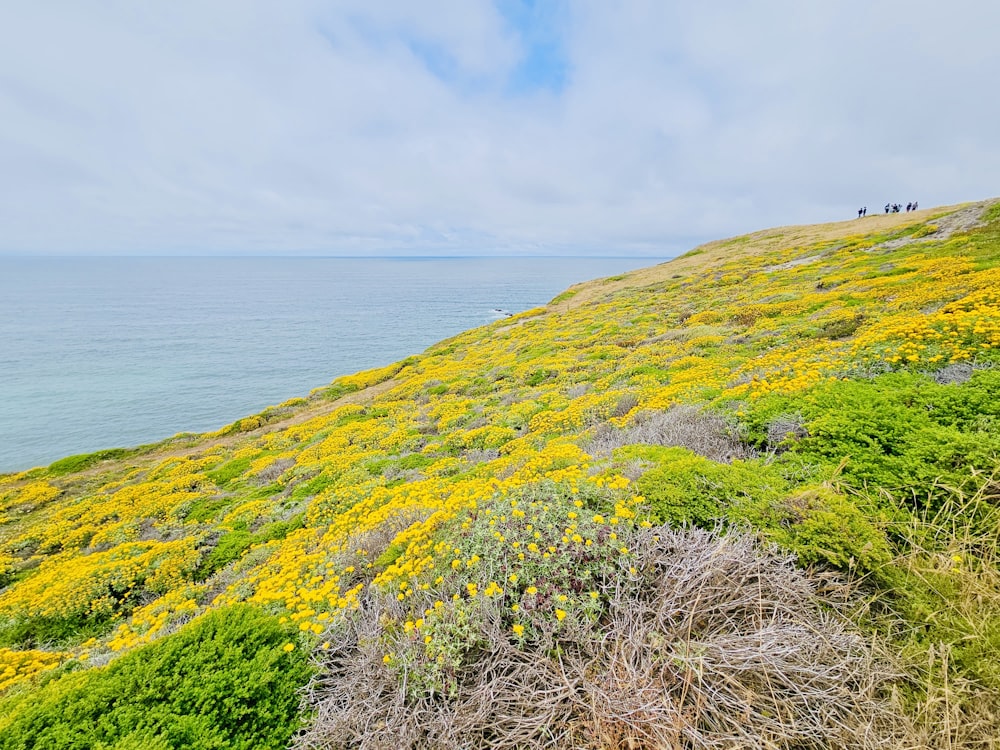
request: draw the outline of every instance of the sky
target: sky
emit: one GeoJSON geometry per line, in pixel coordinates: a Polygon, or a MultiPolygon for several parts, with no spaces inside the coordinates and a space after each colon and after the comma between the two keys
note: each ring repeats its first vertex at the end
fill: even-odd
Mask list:
{"type": "Polygon", "coordinates": [[[864,204],[877,213],[889,201],[932,207],[1000,195],[999,3],[994,0],[837,0],[714,0],[703,4],[678,0],[423,0],[176,0],[148,3],[83,0],[0,0],[0,254],[27,255],[614,255],[668,258],[706,241],[773,226],[851,219],[864,204]]]}

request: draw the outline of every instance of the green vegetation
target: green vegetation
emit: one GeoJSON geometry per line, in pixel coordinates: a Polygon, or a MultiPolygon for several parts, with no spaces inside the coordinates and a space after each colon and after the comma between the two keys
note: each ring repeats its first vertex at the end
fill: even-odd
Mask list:
{"type": "Polygon", "coordinates": [[[758,445],[767,443],[767,427],[776,416],[796,409],[801,414],[806,435],[789,443],[788,452],[798,460],[831,468],[843,463],[841,478],[856,490],[879,487],[895,496],[905,493],[918,506],[939,504],[956,489],[975,491],[983,476],[996,470],[1000,449],[1000,370],[970,371],[967,382],[940,384],[928,375],[915,372],[888,373],[871,379],[834,381],[811,390],[807,398],[784,396],[768,397],[757,402],[745,418],[758,445]]]}
{"type": "Polygon", "coordinates": [[[48,474],[55,476],[61,476],[84,470],[103,461],[110,461],[126,457],[136,452],[128,449],[109,449],[86,454],[75,455],[67,457],[54,462],[48,467],[48,474]]]}
{"type": "Polygon", "coordinates": [[[574,288],[543,307],[458,335],[400,363],[356,374],[203,436],[182,435],[160,444],[75,456],[0,481],[0,748],[91,747],[503,748],[737,747],[758,750],[995,748],[1000,707],[1000,204],[968,206],[926,222],[908,215],[873,218],[871,235],[857,222],[750,235],[696,248],[679,261],[574,288]]]}
{"type": "Polygon", "coordinates": [[[19,750],[27,748],[69,750],[101,747],[116,748],[284,748],[299,724],[297,691],[310,676],[305,656],[300,650],[283,650],[290,634],[272,618],[245,604],[209,613],[178,633],[119,658],[106,667],[85,669],[72,662],[51,675],[33,691],[12,695],[0,704],[0,748],[19,750]]]}

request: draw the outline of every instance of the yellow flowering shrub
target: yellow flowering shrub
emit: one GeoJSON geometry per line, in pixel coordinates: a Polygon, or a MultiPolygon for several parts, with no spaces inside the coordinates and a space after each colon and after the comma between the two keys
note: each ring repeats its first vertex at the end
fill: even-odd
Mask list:
{"type": "Polygon", "coordinates": [[[42,672],[57,667],[68,655],[55,652],[36,650],[14,650],[0,647],[0,693],[17,684],[27,680],[42,672]]]}

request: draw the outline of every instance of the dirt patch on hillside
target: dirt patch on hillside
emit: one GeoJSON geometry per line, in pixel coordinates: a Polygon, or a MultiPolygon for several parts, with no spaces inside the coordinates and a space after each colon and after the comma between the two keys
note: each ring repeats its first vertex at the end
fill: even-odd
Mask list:
{"type": "Polygon", "coordinates": [[[762,270],[769,272],[788,270],[798,266],[807,265],[824,257],[821,253],[808,256],[788,261],[783,263],[767,266],[762,270]]]}
{"type": "Polygon", "coordinates": [[[893,250],[917,242],[941,241],[948,238],[958,232],[967,232],[983,224],[982,218],[986,211],[995,201],[990,200],[969,205],[943,217],[931,221],[936,230],[919,237],[906,237],[888,241],[875,246],[872,250],[893,250]]]}
{"type": "Polygon", "coordinates": [[[934,223],[940,228],[935,234],[935,238],[945,238],[956,232],[966,232],[983,225],[983,217],[989,207],[995,204],[996,200],[989,200],[970,205],[942,218],[934,223]]]}

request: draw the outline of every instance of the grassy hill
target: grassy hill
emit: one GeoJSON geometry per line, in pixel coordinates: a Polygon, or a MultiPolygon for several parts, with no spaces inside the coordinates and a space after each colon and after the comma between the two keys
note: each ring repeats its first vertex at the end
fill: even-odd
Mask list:
{"type": "Polygon", "coordinates": [[[359,373],[207,435],[72,457],[0,481],[0,748],[298,747],[303,748],[776,748],[997,747],[1000,721],[1000,202],[987,202],[810,227],[788,227],[711,243],[666,264],[572,287],[547,305],[462,334],[387,368],[359,373]]]}

